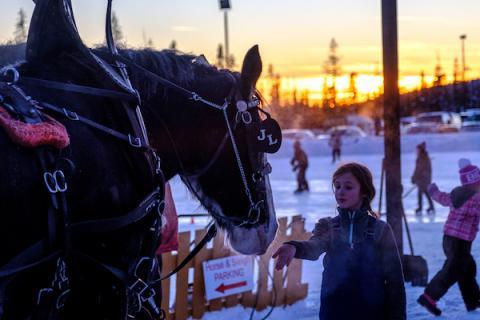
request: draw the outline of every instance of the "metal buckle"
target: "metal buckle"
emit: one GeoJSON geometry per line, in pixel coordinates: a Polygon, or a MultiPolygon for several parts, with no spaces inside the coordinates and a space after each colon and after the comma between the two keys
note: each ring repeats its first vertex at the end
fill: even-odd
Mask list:
{"type": "Polygon", "coordinates": [[[62,108],[63,111],[66,117],[71,120],[78,121],[79,119],[79,118],[76,112],[71,111],[65,108],[62,108]]]}
{"type": "Polygon", "coordinates": [[[129,134],[128,135],[129,144],[134,147],[139,148],[142,146],[142,143],[140,138],[132,136],[133,135],[129,134]]]}
{"type": "Polygon", "coordinates": [[[200,99],[200,97],[197,93],[193,92],[192,91],[191,99],[195,101],[199,101],[200,99]]]}
{"type": "Polygon", "coordinates": [[[152,298],[156,293],[154,289],[149,287],[147,283],[145,283],[142,279],[137,277],[137,280],[131,285],[128,288],[132,291],[139,297],[141,302],[144,302],[152,298]]]}

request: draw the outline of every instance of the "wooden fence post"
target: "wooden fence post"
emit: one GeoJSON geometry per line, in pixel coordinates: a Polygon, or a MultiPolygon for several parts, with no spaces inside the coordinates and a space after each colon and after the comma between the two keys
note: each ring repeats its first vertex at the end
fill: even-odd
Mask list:
{"type": "MultiPolygon", "coordinates": [[[[189,315],[188,294],[188,273],[191,266],[191,261],[187,265],[176,274],[176,283],[175,306],[175,320],[182,320],[187,319],[189,315]]],[[[189,253],[190,236],[190,232],[183,232],[179,234],[179,243],[177,259],[177,263],[183,260],[189,253]]]]}
{"type": "MultiPolygon", "coordinates": [[[[169,277],[161,282],[162,284],[162,295],[161,308],[165,311],[167,320],[172,320],[173,318],[170,312],[170,290],[171,286],[170,279],[169,277]]],[[[166,274],[176,266],[177,256],[172,255],[172,253],[165,253],[161,255],[162,262],[162,276],[166,274]]]]}
{"type": "MultiPolygon", "coordinates": [[[[301,284],[302,266],[302,260],[294,259],[291,263],[288,269],[287,279],[287,283],[286,304],[292,304],[297,301],[303,299],[307,296],[308,292],[308,284],[301,284]]],[[[300,216],[293,216],[292,219],[292,232],[290,238],[292,240],[305,240],[306,234],[304,227],[304,219],[300,216]]]]}
{"type": "MultiPolygon", "coordinates": [[[[204,314],[206,309],[205,288],[203,276],[203,270],[202,263],[208,259],[210,249],[207,249],[206,246],[200,250],[194,258],[194,281],[193,286],[192,309],[192,318],[197,319],[201,319],[204,314]]],[[[195,230],[195,243],[198,244],[201,240],[206,232],[206,229],[195,230]]]]}
{"type": "MultiPolygon", "coordinates": [[[[278,306],[285,304],[285,292],[283,280],[284,274],[285,269],[277,270],[274,267],[273,280],[273,286],[275,290],[275,296],[273,297],[274,301],[272,301],[273,305],[278,306]]],[[[287,217],[283,217],[278,220],[278,229],[274,244],[273,245],[275,251],[280,247],[287,238],[286,231],[287,233],[287,221],[288,223],[287,217]]],[[[276,258],[274,262],[276,264],[276,258]]]]}

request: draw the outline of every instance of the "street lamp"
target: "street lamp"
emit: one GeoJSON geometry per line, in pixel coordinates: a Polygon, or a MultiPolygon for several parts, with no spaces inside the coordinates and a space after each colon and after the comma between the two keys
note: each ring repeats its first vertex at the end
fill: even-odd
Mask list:
{"type": "Polygon", "coordinates": [[[462,80],[464,83],[465,79],[466,66],[465,57],[465,40],[467,37],[467,35],[465,34],[463,34],[458,37],[460,38],[462,45],[462,80]]]}
{"type": "Polygon", "coordinates": [[[225,47],[225,63],[227,68],[231,68],[231,60],[229,52],[229,48],[228,27],[228,10],[231,9],[230,1],[228,0],[221,0],[219,1],[220,7],[220,9],[224,11],[224,27],[225,47]]]}

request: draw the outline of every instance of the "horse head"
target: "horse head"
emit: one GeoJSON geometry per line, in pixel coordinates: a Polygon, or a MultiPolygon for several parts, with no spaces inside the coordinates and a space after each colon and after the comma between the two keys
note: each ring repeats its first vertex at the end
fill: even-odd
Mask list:
{"type": "MultiPolygon", "coordinates": [[[[210,213],[218,225],[226,231],[232,247],[237,251],[244,254],[263,254],[275,237],[277,225],[268,175],[271,169],[267,161],[263,148],[258,146],[266,139],[261,113],[267,114],[257,106],[260,102],[256,95],[255,85],[262,71],[262,64],[257,45],[246,53],[240,74],[225,70],[220,70],[192,57],[170,53],[170,59],[176,60],[189,58],[187,63],[168,63],[167,71],[173,71],[175,76],[165,76],[191,93],[190,99],[170,87],[156,88],[153,94],[144,98],[145,118],[151,141],[162,159],[162,169],[168,178],[178,174],[192,193],[210,213]]],[[[280,144],[279,139],[275,140],[270,136],[270,144],[280,144]]],[[[157,56],[157,69],[162,59],[157,56]]],[[[277,123],[267,115],[268,122],[277,123]]],[[[138,60],[133,53],[132,58],[138,60]]],[[[155,67],[151,64],[145,67],[155,67]]]]}

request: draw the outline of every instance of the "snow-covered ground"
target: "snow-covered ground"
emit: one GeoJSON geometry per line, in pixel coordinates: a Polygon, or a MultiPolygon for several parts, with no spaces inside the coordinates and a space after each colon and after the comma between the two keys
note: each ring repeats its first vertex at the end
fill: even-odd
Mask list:
{"type": "MultiPolygon", "coordinates": [[[[325,140],[312,140],[303,142],[303,146],[309,156],[310,165],[307,174],[311,192],[307,194],[295,195],[296,181],[289,163],[293,148],[292,141],[286,140],[279,152],[268,158],[274,170],[270,176],[276,210],[278,217],[302,214],[306,219],[306,228],[310,231],[318,218],[335,215],[335,202],[331,188],[331,176],[337,166],[331,162],[330,151],[325,140]]],[[[410,178],[413,172],[415,163],[415,146],[425,140],[432,160],[433,172],[433,181],[437,183],[441,190],[448,191],[459,184],[457,160],[462,157],[468,158],[475,164],[480,165],[480,133],[439,134],[402,136],[402,180],[405,191],[409,190],[411,186],[410,178]]],[[[408,218],[414,244],[415,253],[426,258],[429,268],[429,279],[440,269],[444,259],[441,243],[443,223],[449,210],[436,204],[437,214],[433,217],[416,218],[414,214],[417,194],[415,190],[402,200],[408,218]]],[[[303,282],[309,283],[309,293],[306,299],[286,308],[275,308],[269,319],[318,319],[322,266],[322,256],[317,262],[304,261],[303,282]]],[[[368,137],[356,142],[350,142],[343,147],[342,161],[356,161],[366,165],[372,170],[378,194],[383,148],[383,137],[368,137]]],[[[468,314],[463,304],[458,287],[454,286],[438,304],[444,313],[437,319],[480,319],[480,310],[468,314]]],[[[172,183],[174,199],[179,213],[197,213],[205,211],[192,198],[179,179],[173,179],[172,183]]],[[[433,317],[417,304],[416,300],[423,289],[406,284],[408,319],[429,319],[433,317]]],[[[251,309],[236,307],[204,315],[204,319],[249,319],[251,309]]],[[[193,226],[188,219],[180,219],[180,230],[203,227],[208,219],[197,219],[193,226]]],[[[480,245],[478,239],[473,244],[472,253],[480,267],[480,245]]],[[[254,319],[261,319],[269,309],[255,314],[254,319]]],[[[378,196],[373,201],[373,210],[378,210],[378,196]]],[[[409,253],[406,239],[403,244],[405,253],[409,253]]],[[[428,206],[424,198],[424,209],[428,206]]],[[[480,272],[476,278],[480,283],[480,272]]]]}

